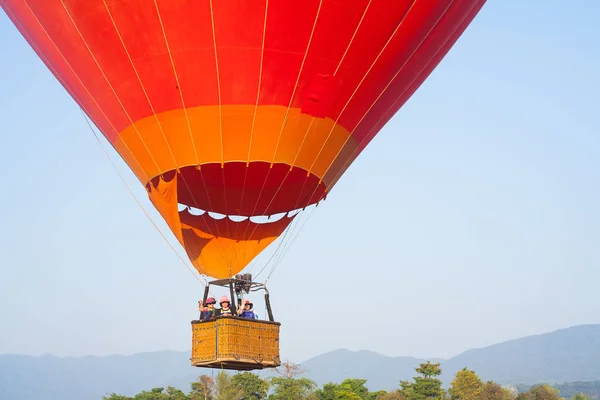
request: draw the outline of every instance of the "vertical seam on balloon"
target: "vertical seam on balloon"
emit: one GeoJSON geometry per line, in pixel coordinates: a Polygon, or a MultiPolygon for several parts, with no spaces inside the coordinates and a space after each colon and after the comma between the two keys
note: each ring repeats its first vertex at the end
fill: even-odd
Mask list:
{"type": "MultiPolygon", "coordinates": [[[[258,106],[260,95],[262,79],[263,66],[265,46],[266,31],[267,27],[268,9],[269,1],[265,0],[265,8],[262,39],[261,46],[261,58],[259,66],[259,73],[258,82],[257,93],[253,117],[250,135],[248,151],[246,165],[240,199],[240,203],[238,209],[242,210],[241,209],[243,204],[244,192],[247,179],[248,169],[250,161],[251,150],[258,106]]],[[[236,237],[238,232],[238,226],[236,226],[236,237]]]]}
{"type": "Polygon", "coordinates": [[[269,1],[265,0],[265,8],[262,39],[261,46],[261,57],[259,66],[259,70],[258,85],[255,105],[250,135],[250,139],[247,157],[248,159],[245,165],[248,167],[250,160],[252,142],[257,112],[260,95],[262,80],[263,65],[264,59],[265,45],[266,31],[267,27],[268,9],[269,1]]]}
{"type": "MultiPolygon", "coordinates": [[[[199,166],[199,160],[194,140],[187,110],[175,65],[170,48],[170,47],[159,10],[157,0],[154,0],[154,2],[161,29],[173,71],[177,85],[186,121],[196,160],[196,165],[199,166]]],[[[203,178],[202,172],[201,175],[209,203],[209,207],[212,208],[212,206],[206,185],[203,178]]],[[[192,198],[196,206],[199,205],[187,183],[185,183],[192,198]]],[[[214,234],[209,228],[209,233],[214,236],[214,234]]],[[[220,235],[217,226],[217,234],[220,235]]],[[[182,173],[182,179],[185,181],[182,173]]]]}
{"type": "MultiPolygon", "coordinates": [[[[220,72],[219,68],[215,26],[214,17],[214,12],[212,0],[209,1],[211,17],[211,27],[213,42],[217,82],[219,119],[219,127],[221,155],[221,174],[223,182],[223,195],[226,219],[229,212],[227,204],[226,186],[224,168],[224,150],[223,137],[222,114],[222,101],[220,79],[220,72]]],[[[229,264],[229,276],[231,276],[232,265],[233,263],[232,259],[224,255],[224,259],[227,264],[229,264]]],[[[229,224],[226,224],[227,233],[230,237],[229,224]]],[[[233,253],[238,261],[237,251],[233,253]]]]}
{"type": "MultiPolygon", "coordinates": [[[[277,190],[273,196],[271,200],[267,206],[266,209],[268,209],[279,192],[289,173],[289,169],[287,173],[287,174],[281,182],[277,190]]],[[[251,237],[254,233],[258,227],[258,225],[256,225],[247,237],[251,237]]],[[[248,226],[247,226],[244,232],[244,236],[245,238],[248,230],[248,226]]],[[[285,217],[289,217],[289,213],[294,210],[288,210],[285,217]]]]}
{"type": "Polygon", "coordinates": [[[387,41],[369,68],[363,76],[361,80],[352,93],[342,109],[338,115],[330,131],[319,152],[315,158],[311,166],[308,170],[307,174],[310,174],[316,162],[319,158],[322,152],[329,140],[339,120],[350,103],[375,65],[387,48],[409,14],[416,2],[416,0],[413,0],[412,4],[404,15],[387,41]]]}
{"type": "MultiPolygon", "coordinates": [[[[432,58],[430,62],[423,67],[419,73],[413,79],[402,94],[398,96],[398,100],[394,101],[390,107],[385,111],[361,141],[357,145],[350,155],[339,170],[334,176],[330,183],[334,184],[338,178],[339,179],[343,172],[349,165],[351,163],[354,156],[359,150],[363,143],[368,140],[370,136],[376,128],[390,111],[395,108],[398,102],[411,85],[417,80],[425,69],[430,66],[437,55],[451,39],[452,34],[444,43],[432,58]]],[[[485,2],[485,0],[474,3],[469,13],[467,13],[460,24],[458,24],[453,34],[460,30],[464,23],[464,21],[469,19],[473,12],[477,7],[485,2]]],[[[331,164],[326,172],[326,174],[331,167],[331,164]]]]}
{"type": "MultiPolygon", "coordinates": [[[[157,163],[149,149],[132,119],[121,101],[114,88],[107,77],[83,36],[83,35],[63,1],[64,0],[60,0],[63,7],[65,11],[79,35],[83,43],[86,47],[91,56],[107,83],[112,92],[119,103],[130,122],[132,127],[136,132],[140,140],[144,146],[158,171],[160,173],[160,169],[157,163]]],[[[109,12],[109,16],[113,19],[109,12]]],[[[184,178],[184,183],[187,185],[184,178]]]]}
{"type": "MultiPolygon", "coordinates": [[[[289,173],[293,169],[296,164],[296,162],[302,150],[303,146],[316,118],[312,117],[308,127],[304,135],[303,134],[303,139],[297,151],[293,161],[288,172],[289,173]]],[[[322,120],[317,123],[317,127],[315,127],[315,131],[317,129],[320,124],[322,120]]],[[[286,177],[287,179],[287,174],[286,177]]]]}
{"type": "MultiPolygon", "coordinates": [[[[45,56],[39,47],[35,43],[20,23],[8,5],[2,0],[0,0],[5,7],[5,9],[17,26],[21,27],[23,34],[29,41],[31,45],[39,56],[45,63],[56,78],[75,99],[76,97],[75,93],[70,87],[62,78],[51,62],[45,56]]],[[[101,143],[88,121],[88,124],[100,146],[117,173],[144,213],[155,227],[163,238],[182,262],[190,271],[195,278],[204,286],[205,286],[195,274],[167,239],[146,211],[128,185],[122,175],[117,169],[112,159],[101,143]]],[[[107,121],[114,131],[118,133],[112,124],[95,101],[83,83],[79,78],[49,35],[29,5],[24,1],[25,4],[41,28],[74,75],[79,81],[81,85],[88,94],[97,107],[103,114],[107,121]]],[[[88,116],[91,121],[95,120],[90,116],[88,116]]],[[[84,107],[80,105],[82,112],[84,107]]]]}
{"type": "MultiPolygon", "coordinates": [[[[361,26],[366,14],[370,7],[372,0],[369,1],[363,12],[361,17],[345,50],[332,76],[336,76],[357,34],[359,29],[361,26]]],[[[302,142],[292,164],[295,165],[297,159],[299,155],[314,121],[315,117],[312,117],[311,123],[309,125],[305,134],[302,142]]],[[[318,127],[325,118],[319,121],[315,130],[319,128],[318,127]]],[[[301,193],[303,189],[299,192],[301,193]]]]}
{"type": "MultiPolygon", "coordinates": [[[[359,121],[355,126],[352,131],[338,151],[337,155],[332,159],[334,160],[338,157],[344,147],[350,139],[357,128],[359,126],[379,100],[403,70],[406,65],[411,61],[413,57],[427,39],[432,31],[437,27],[439,23],[453,5],[455,0],[452,0],[444,11],[422,39],[418,46],[417,45],[411,54],[404,63],[397,71],[370,106],[363,115],[359,121]]],[[[327,172],[333,164],[333,160],[323,174],[323,178],[327,172]]]]}
{"type": "MultiPolygon", "coordinates": [[[[69,68],[84,90],[85,90],[89,97],[101,113],[107,122],[118,136],[119,132],[116,129],[103,110],[91,94],[81,79],[67,60],[58,47],[29,5],[26,0],[23,0],[24,3],[48,39],[52,44],[57,52],[69,68]]],[[[145,183],[147,183],[150,179],[150,178],[126,143],[123,142],[127,150],[139,167],[141,172],[146,176],[145,183]]],[[[2,0],[2,2],[6,8],[14,17],[14,13],[10,9],[6,3],[2,0]]],[[[62,82],[59,77],[58,73],[54,73],[58,80],[62,82]]],[[[113,148],[115,148],[113,143],[109,142],[113,148]]],[[[48,59],[47,65],[51,65],[48,59]]],[[[39,54],[42,54],[40,50],[39,54]]],[[[31,41],[32,45],[33,41],[31,41]]]]}
{"type": "MultiPolygon", "coordinates": [[[[164,132],[162,125],[157,115],[140,76],[129,52],[122,37],[110,10],[105,0],[103,0],[104,5],[115,30],[127,57],[136,76],[146,99],[151,110],[171,156],[175,165],[174,165],[177,174],[179,170],[177,161],[164,132]]],[[[182,180],[187,189],[192,197],[193,201],[197,203],[192,191],[183,174],[180,174],[182,180]]]]}
{"type": "MultiPolygon", "coordinates": [[[[211,19],[211,27],[215,60],[216,73],[218,97],[219,122],[219,126],[221,154],[221,168],[223,183],[223,194],[225,206],[225,214],[229,215],[227,204],[226,187],[224,169],[224,154],[223,137],[222,114],[222,101],[220,79],[220,73],[219,68],[215,26],[214,17],[213,1],[209,0],[211,19]]],[[[229,259],[224,260],[229,263],[229,275],[231,275],[231,269],[232,261],[229,259]]],[[[228,235],[229,236],[229,229],[227,225],[228,235]]]]}
{"type": "MultiPolygon", "coordinates": [[[[259,203],[270,174],[278,148],[281,137],[286,125],[289,113],[297,88],[310,47],[316,27],[322,6],[323,0],[320,0],[318,9],[317,10],[310,35],[307,44],[303,58],[289,102],[280,131],[273,155],[273,158],[271,162],[260,191],[257,197],[256,203],[251,214],[254,215],[254,214],[259,203]]],[[[267,210],[273,202],[281,187],[287,178],[287,175],[282,181],[279,188],[273,196],[265,209],[265,214],[267,210]]],[[[247,226],[243,236],[247,235],[247,226]]]]}
{"type": "Polygon", "coordinates": [[[217,85],[219,108],[219,127],[220,133],[221,155],[221,167],[223,168],[224,161],[223,142],[222,117],[222,105],[221,92],[220,77],[217,48],[215,27],[214,18],[213,4],[212,0],[210,0],[209,3],[210,7],[211,19],[211,26],[213,42],[215,60],[216,72],[217,85]]]}
{"type": "Polygon", "coordinates": [[[362,24],[367,12],[370,7],[372,0],[369,0],[369,1],[353,34],[347,47],[341,58],[335,71],[333,75],[336,76],[346,56],[349,51],[352,44],[358,32],[358,31],[362,24]]]}
{"type": "Polygon", "coordinates": [[[170,146],[158,117],[151,101],[135,65],[129,52],[122,37],[110,10],[105,0],[103,0],[103,3],[117,35],[125,53],[135,74],[153,115],[155,119],[168,150],[175,164],[175,168],[178,169],[177,165],[178,165],[174,154],[170,146]]]}
{"type": "MultiPolygon", "coordinates": [[[[199,160],[194,141],[191,126],[188,115],[183,95],[175,65],[170,48],[158,5],[157,0],[154,0],[154,2],[161,29],[173,71],[177,85],[188,128],[193,147],[197,165],[199,164],[199,160]]],[[[196,206],[199,205],[191,189],[182,174],[180,174],[196,206]]],[[[212,208],[206,185],[203,181],[209,203],[209,207],[212,208]]],[[[209,233],[214,236],[215,236],[211,229],[209,228],[209,233]]],[[[218,236],[220,236],[218,226],[216,226],[218,236]]],[[[203,178],[203,174],[201,174],[202,180],[203,178]]]]}
{"type": "MultiPolygon", "coordinates": [[[[362,144],[368,139],[369,135],[366,135],[361,141],[358,145],[353,151],[351,155],[345,162],[343,166],[336,174],[331,182],[334,185],[336,181],[342,175],[345,167],[351,163],[352,157],[358,150],[362,144]]],[[[371,129],[370,134],[375,128],[375,127],[383,118],[397,103],[396,100],[380,118],[377,124],[371,129]]],[[[463,18],[463,22],[471,15],[478,4],[482,4],[482,2],[477,2],[473,4],[473,5],[469,13],[463,18]]],[[[418,75],[411,81],[411,85],[415,81],[420,74],[416,74],[418,75]]],[[[436,54],[437,55],[444,47],[444,45],[442,45],[436,54]]],[[[462,23],[457,26],[457,27],[454,33],[462,26],[462,23]]],[[[312,197],[316,191],[319,185],[317,185],[311,196],[312,197]]],[[[333,163],[332,163],[325,172],[326,174],[333,163]]],[[[425,70],[427,66],[424,66],[421,71],[425,70]]],[[[435,59],[434,55],[431,60],[435,59]]],[[[451,39],[447,39],[446,44],[447,42],[451,39]]],[[[329,188],[326,188],[326,192],[329,188]]],[[[446,9],[445,14],[448,9],[446,9]]],[[[422,45],[422,43],[418,46],[422,45]]]]}
{"type": "MultiPolygon", "coordinates": [[[[370,7],[372,0],[369,1],[364,11],[343,54],[334,72],[333,76],[336,76],[344,61],[346,56],[350,49],[359,30],[370,7]]],[[[299,192],[294,208],[298,208],[301,201],[302,195],[308,181],[308,173],[299,192]]],[[[298,151],[293,163],[294,165],[299,155],[313,122],[314,122],[314,116],[310,125],[305,135],[299,151],[298,151]]],[[[315,129],[316,131],[324,119],[320,119],[315,129]]],[[[309,202],[314,193],[308,199],[309,202]]],[[[318,183],[314,191],[318,188],[318,183]]],[[[334,126],[335,129],[335,123],[334,126]]]]}
{"type": "MultiPolygon", "coordinates": [[[[158,164],[149,149],[136,126],[124,106],[101,66],[96,57],[85,40],[82,34],[70,13],[67,7],[62,0],[60,0],[61,4],[65,10],[66,13],[78,34],[81,40],[90,54],[95,63],[107,84],[110,89],[120,105],[128,119],[143,145],[155,166],[157,171],[160,171],[158,164]]],[[[147,173],[146,173],[148,181],[151,180],[147,173]]],[[[124,139],[120,140],[127,146],[124,139]]]]}
{"type": "MultiPolygon", "coordinates": [[[[361,17],[357,24],[345,50],[333,74],[335,76],[341,67],[348,52],[360,28],[369,8],[371,5],[372,0],[369,0],[369,2],[365,8],[361,17]]],[[[293,162],[285,176],[279,185],[273,197],[267,206],[267,209],[273,202],[273,201],[281,189],[290,172],[292,171],[304,144],[316,117],[312,117],[301,143],[293,162]]],[[[288,211],[288,213],[298,208],[298,206],[308,179],[305,179],[298,194],[298,199],[297,199],[293,209],[288,211]]],[[[317,124],[316,130],[322,121],[321,119],[317,124]]],[[[314,194],[313,192],[308,200],[309,202],[314,194]]],[[[317,184],[314,191],[320,186],[317,184]]],[[[254,234],[254,231],[249,234],[254,234]]]]}
{"type": "MultiPolygon", "coordinates": [[[[281,137],[287,123],[290,109],[294,98],[296,93],[297,88],[307,57],[316,27],[317,22],[319,17],[322,6],[323,0],[320,0],[319,5],[315,17],[310,35],[307,44],[303,58],[291,96],[288,105],[280,131],[273,155],[273,158],[270,164],[271,169],[275,161],[274,160],[277,152],[281,137]]],[[[257,205],[265,185],[268,179],[268,172],[264,182],[257,200],[257,205]]],[[[270,201],[272,202],[275,197],[270,201]]],[[[272,170],[269,168],[269,172],[272,170]]]]}
{"type": "Polygon", "coordinates": [[[158,171],[161,171],[157,163],[149,149],[145,143],[137,127],[130,116],[120,99],[105,73],[84,38],[82,33],[77,25],[74,20],[63,0],[60,0],[63,7],[67,15],[72,23],[74,27],[77,31],[82,41],[104,78],[107,84],[123,110],[123,111],[129,120],[133,128],[136,132],[140,140],[144,146],[158,171]]]}
{"type": "MultiPolygon", "coordinates": [[[[327,144],[341,116],[368,75],[398,31],[415,4],[417,0],[413,0],[410,6],[402,18],[377,56],[363,76],[359,83],[334,122],[331,129],[318,154],[314,159],[310,168],[308,169],[305,181],[303,187],[306,185],[308,177],[310,176],[312,169],[319,158],[323,150],[327,144]]],[[[322,181],[325,174],[322,174],[310,195],[306,199],[309,203],[310,201],[316,193],[322,181]]],[[[346,141],[352,136],[349,134],[346,141]]],[[[327,190],[327,187],[325,187],[325,194],[327,190]]],[[[340,150],[343,148],[343,145],[340,150]]]]}
{"type": "MultiPolygon", "coordinates": [[[[226,255],[226,251],[220,244],[220,242],[218,242],[218,237],[221,237],[219,228],[217,224],[214,225],[217,231],[216,237],[209,227],[208,233],[216,238],[215,246],[219,249],[218,250],[227,264],[229,261],[226,255]]],[[[209,203],[209,207],[212,208],[212,204],[211,203],[209,194],[204,177],[203,178],[203,173],[201,169],[198,170],[201,176],[201,180],[206,193],[207,199],[209,203]]],[[[210,218],[212,218],[210,215],[208,210],[204,210],[206,214],[208,214],[210,218]]],[[[193,202],[196,202],[195,198],[193,202]]],[[[191,192],[190,190],[190,194],[192,194],[191,192]]],[[[193,199],[193,194],[192,197],[193,199]]]]}
{"type": "Polygon", "coordinates": [[[317,10],[309,38],[302,61],[292,93],[289,102],[280,131],[273,155],[273,159],[271,162],[271,168],[273,164],[277,153],[277,152],[281,137],[286,126],[289,118],[289,112],[295,96],[296,92],[300,79],[312,42],[314,34],[322,6],[323,0],[320,0],[318,9],[317,10]]]}
{"type": "Polygon", "coordinates": [[[175,64],[172,55],[166,33],[164,27],[160,12],[158,5],[157,0],[154,0],[154,2],[161,29],[165,42],[165,43],[175,78],[185,116],[190,137],[196,160],[196,164],[199,165],[199,160],[190,123],[186,105],[184,99],[175,64]]]}

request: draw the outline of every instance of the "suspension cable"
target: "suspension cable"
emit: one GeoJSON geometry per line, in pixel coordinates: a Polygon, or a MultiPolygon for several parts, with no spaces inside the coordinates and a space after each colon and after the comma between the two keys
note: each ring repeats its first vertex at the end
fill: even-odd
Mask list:
{"type": "Polygon", "coordinates": [[[167,244],[173,251],[185,266],[204,288],[206,284],[202,282],[198,276],[168,240],[161,230],[143,206],[134,193],[131,188],[117,168],[111,157],[102,144],[88,117],[80,106],[80,110],[84,117],[89,128],[93,134],[97,142],[123,183],[142,211],[156,229],[167,244]]]}

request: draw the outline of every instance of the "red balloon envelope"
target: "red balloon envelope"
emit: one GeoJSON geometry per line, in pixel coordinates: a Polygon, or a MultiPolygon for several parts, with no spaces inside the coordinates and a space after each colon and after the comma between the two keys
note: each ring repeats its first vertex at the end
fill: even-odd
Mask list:
{"type": "Polygon", "coordinates": [[[483,6],[483,0],[0,0],[0,5],[45,64],[90,117],[149,192],[150,199],[171,228],[199,272],[217,278],[232,277],[278,237],[295,217],[286,214],[270,223],[257,222],[255,217],[289,212],[320,201],[369,142],[426,79],[483,6]],[[201,216],[179,210],[178,203],[206,211],[201,216]]]}

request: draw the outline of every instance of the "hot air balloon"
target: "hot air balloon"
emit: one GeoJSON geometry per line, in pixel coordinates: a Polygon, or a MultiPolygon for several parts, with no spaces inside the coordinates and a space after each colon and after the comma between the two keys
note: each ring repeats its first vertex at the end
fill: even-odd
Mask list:
{"type": "MultiPolygon", "coordinates": [[[[232,278],[285,231],[299,210],[322,201],[358,155],[431,73],[484,5],[483,0],[0,0],[0,5],[36,53],[129,166],[199,273],[215,278],[214,284],[235,288],[248,280],[232,278]],[[265,222],[260,217],[280,215],[265,222]]],[[[256,354],[217,354],[209,344],[204,364],[196,359],[195,365],[253,369],[278,364],[278,325],[273,321],[262,321],[274,325],[269,342],[277,349],[265,358],[258,345],[256,354]]],[[[194,336],[195,347],[202,337],[215,343],[215,327],[206,325],[207,335],[194,336]]]]}

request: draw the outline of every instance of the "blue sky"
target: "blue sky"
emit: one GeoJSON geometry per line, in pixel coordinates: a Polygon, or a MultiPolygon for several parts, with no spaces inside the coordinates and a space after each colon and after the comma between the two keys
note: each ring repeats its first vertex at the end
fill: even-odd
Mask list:
{"type": "MultiPolygon", "coordinates": [[[[600,278],[600,160],[599,76],[600,66],[600,3],[595,0],[562,1],[554,0],[498,0],[490,1],[435,72],[362,154],[309,221],[269,281],[275,315],[282,323],[282,357],[298,361],[341,347],[372,350],[390,355],[449,357],[467,349],[578,324],[600,323],[598,285],[600,278]]],[[[4,124],[0,139],[0,278],[0,353],[53,354],[64,356],[123,354],[164,349],[185,350],[190,347],[190,326],[202,288],[144,216],[99,147],[75,103],[42,64],[4,14],[0,14],[0,42],[3,54],[0,66],[0,117],[4,124]]],[[[122,161],[110,153],[146,208],[150,206],[144,191],[122,161]]]]}

